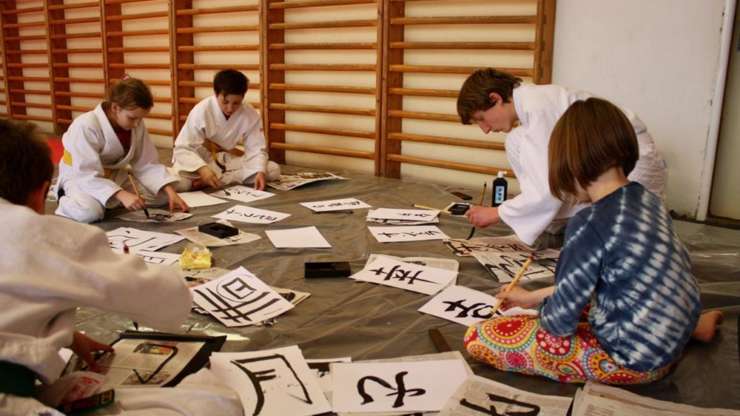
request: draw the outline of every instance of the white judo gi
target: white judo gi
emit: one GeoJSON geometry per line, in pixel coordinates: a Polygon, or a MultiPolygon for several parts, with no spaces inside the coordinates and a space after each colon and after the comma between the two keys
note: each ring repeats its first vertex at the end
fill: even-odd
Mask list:
{"type": "MultiPolygon", "coordinates": [[[[29,208],[12,204],[0,197],[0,226],[5,236],[0,242],[0,300],[4,312],[0,316],[0,360],[21,365],[34,371],[44,383],[52,383],[58,378],[65,365],[59,355],[60,348],[70,346],[73,338],[75,309],[81,306],[95,308],[124,315],[147,326],[166,331],[177,331],[190,312],[192,301],[191,294],[177,268],[145,264],[140,257],[118,254],[110,250],[105,233],[96,227],[76,223],[60,217],[38,214],[29,208]]],[[[180,414],[187,415],[206,414],[209,407],[219,414],[241,414],[241,404],[235,393],[201,375],[181,388],[153,389],[121,389],[115,409],[141,410],[141,414],[180,414]],[[203,402],[183,404],[184,397],[197,397],[203,402]]],[[[34,399],[0,393],[0,414],[58,414],[34,399]]]]}
{"type": "Polygon", "coordinates": [[[259,114],[245,103],[227,119],[219,107],[216,95],[212,95],[196,104],[188,115],[185,124],[176,138],[173,154],[173,170],[184,178],[186,183],[178,185],[178,190],[186,190],[190,188],[190,180],[198,177],[196,170],[207,165],[219,178],[224,185],[248,183],[252,181],[255,174],[259,172],[265,173],[267,182],[279,179],[280,171],[279,165],[268,160],[265,139],[259,114]],[[216,161],[207,145],[206,140],[218,145],[223,151],[216,152],[216,161]],[[231,153],[240,143],[244,148],[243,155],[238,156],[231,153]]]}
{"type": "Polygon", "coordinates": [[[102,219],[106,208],[113,208],[121,203],[112,196],[122,189],[133,190],[128,180],[129,166],[133,177],[143,186],[138,186],[144,200],[153,205],[161,205],[167,201],[167,196],[161,190],[165,185],[177,182],[179,178],[169,173],[166,167],[159,162],[159,156],[155,147],[149,136],[143,121],[131,131],[131,147],[126,154],[100,103],[95,109],[76,118],[62,138],[65,151],[59,166],[59,177],[56,190],[62,189],[64,194],[60,199],[56,214],[82,222],[89,223],[102,219]]]}
{"type": "MultiPolygon", "coordinates": [[[[575,206],[563,203],[550,193],[548,178],[548,147],[551,133],[557,121],[573,102],[593,97],[588,92],[571,90],[555,85],[522,85],[514,89],[513,94],[514,105],[520,124],[507,135],[505,144],[507,158],[518,180],[521,193],[500,205],[498,212],[502,221],[512,228],[518,237],[527,244],[531,245],[554,220],[568,218],[584,205],[575,206]]],[[[629,180],[639,182],[649,190],[662,198],[664,194],[667,173],[665,162],[656,150],[653,140],[643,122],[631,111],[621,108],[635,129],[639,147],[639,158],[634,169],[628,177],[629,180]]]]}

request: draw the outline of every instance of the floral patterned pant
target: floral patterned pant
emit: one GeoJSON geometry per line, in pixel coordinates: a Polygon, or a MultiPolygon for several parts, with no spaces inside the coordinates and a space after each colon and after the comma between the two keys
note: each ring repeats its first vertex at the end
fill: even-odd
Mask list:
{"type": "Polygon", "coordinates": [[[602,348],[590,329],[590,325],[586,322],[579,323],[575,334],[567,337],[560,337],[551,335],[541,328],[539,318],[530,316],[511,316],[494,318],[469,327],[465,335],[464,344],[469,354],[474,358],[501,370],[543,376],[557,381],[571,383],[581,383],[592,380],[607,384],[640,384],[647,383],[660,379],[668,373],[671,365],[648,372],[639,372],[619,366],[602,348]]]}

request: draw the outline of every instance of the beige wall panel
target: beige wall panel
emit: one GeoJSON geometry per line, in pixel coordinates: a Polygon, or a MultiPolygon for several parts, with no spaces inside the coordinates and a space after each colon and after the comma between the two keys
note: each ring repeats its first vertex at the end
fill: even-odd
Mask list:
{"type": "Polygon", "coordinates": [[[366,4],[364,5],[326,6],[318,8],[285,9],[284,21],[290,23],[323,21],[334,20],[340,20],[375,19],[377,16],[377,6],[373,4],[366,4]]]}
{"type": "Polygon", "coordinates": [[[286,159],[290,165],[315,168],[319,169],[336,170],[342,169],[354,172],[369,174],[373,174],[373,161],[361,159],[336,156],[323,155],[291,151],[286,151],[286,159]]]}

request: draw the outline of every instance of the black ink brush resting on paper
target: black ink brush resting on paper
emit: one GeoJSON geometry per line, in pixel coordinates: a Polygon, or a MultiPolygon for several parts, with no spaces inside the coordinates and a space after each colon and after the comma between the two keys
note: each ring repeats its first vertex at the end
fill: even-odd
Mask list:
{"type": "Polygon", "coordinates": [[[198,231],[214,236],[218,238],[225,238],[237,235],[240,231],[236,228],[220,223],[214,222],[212,223],[203,224],[198,226],[198,231]]]}
{"type": "Polygon", "coordinates": [[[305,262],[305,279],[314,278],[336,278],[348,277],[352,274],[349,262],[305,262]]]}

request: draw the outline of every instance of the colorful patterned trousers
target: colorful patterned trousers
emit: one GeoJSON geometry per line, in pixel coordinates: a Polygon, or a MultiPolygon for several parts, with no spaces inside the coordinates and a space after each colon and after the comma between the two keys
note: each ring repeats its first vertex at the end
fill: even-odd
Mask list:
{"type": "Polygon", "coordinates": [[[465,335],[464,344],[469,354],[476,359],[504,371],[517,372],[530,375],[540,375],[557,381],[569,383],[581,383],[592,380],[607,384],[644,384],[660,379],[668,373],[670,366],[647,372],[639,372],[619,366],[602,348],[590,329],[590,325],[586,322],[579,323],[575,334],[567,337],[560,337],[551,335],[541,328],[539,318],[530,316],[511,316],[494,318],[469,327],[465,335]]]}

